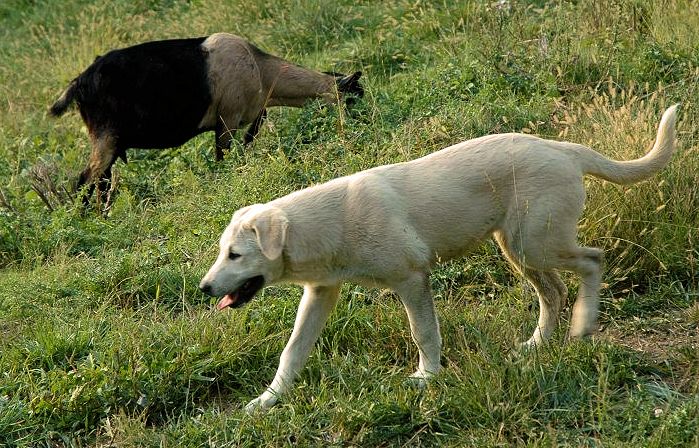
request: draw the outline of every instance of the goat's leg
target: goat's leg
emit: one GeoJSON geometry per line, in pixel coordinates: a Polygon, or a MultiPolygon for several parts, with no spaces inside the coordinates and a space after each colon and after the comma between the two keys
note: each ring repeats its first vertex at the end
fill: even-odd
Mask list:
{"type": "Polygon", "coordinates": [[[267,113],[266,109],[263,109],[253,122],[248,129],[244,137],[244,145],[247,145],[253,142],[253,141],[259,132],[261,126],[267,117],[267,113]]]}
{"type": "Polygon", "coordinates": [[[87,184],[88,184],[87,190],[83,194],[81,199],[84,206],[88,206],[91,197],[94,191],[95,187],[94,183],[90,182],[90,170],[88,166],[81,173],[75,185],[75,191],[78,192],[87,184]]]}
{"type": "Polygon", "coordinates": [[[224,156],[224,151],[230,150],[231,143],[237,127],[230,127],[221,117],[217,120],[215,132],[216,133],[215,142],[215,157],[216,161],[222,161],[224,156]]]}
{"type": "Polygon", "coordinates": [[[91,137],[92,148],[87,166],[81,173],[76,185],[77,192],[85,185],[90,185],[82,198],[83,205],[88,205],[95,188],[95,184],[100,180],[97,186],[100,190],[106,186],[108,188],[111,176],[111,167],[116,159],[118,151],[116,147],[115,140],[111,135],[105,135],[98,137],[91,137]],[[105,183],[105,175],[108,176],[105,183]]]}
{"type": "Polygon", "coordinates": [[[101,177],[97,183],[97,188],[99,197],[98,202],[101,206],[103,204],[103,211],[106,215],[112,204],[113,194],[109,194],[112,187],[112,167],[115,162],[117,157],[115,156],[104,172],[101,177]]]}

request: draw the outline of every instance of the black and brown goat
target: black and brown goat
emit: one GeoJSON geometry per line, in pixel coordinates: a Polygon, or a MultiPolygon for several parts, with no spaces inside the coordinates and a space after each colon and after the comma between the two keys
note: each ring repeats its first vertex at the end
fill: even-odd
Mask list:
{"type": "Polygon", "coordinates": [[[115,50],[97,58],[85,71],[72,81],[50,110],[51,115],[61,116],[74,100],[89,131],[92,148],[90,158],[78,181],[78,188],[86,184],[90,185],[85,201],[89,199],[97,181],[100,192],[108,191],[113,163],[120,157],[126,162],[126,150],[130,148],[166,148],[179,146],[198,134],[215,130],[216,160],[222,160],[224,149],[229,149],[235,130],[250,124],[244,138],[245,145],[252,142],[266,116],[266,108],[273,106],[301,107],[308,99],[320,98],[332,105],[347,94],[361,97],[364,93],[359,81],[361,71],[348,76],[335,73],[324,73],[308,70],[264,52],[240,37],[225,33],[218,33],[207,37],[147,42],[139,45],[115,50]]]}

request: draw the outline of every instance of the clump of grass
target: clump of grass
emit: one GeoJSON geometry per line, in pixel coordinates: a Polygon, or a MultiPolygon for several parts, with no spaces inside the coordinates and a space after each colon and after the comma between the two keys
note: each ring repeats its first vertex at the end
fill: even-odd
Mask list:
{"type": "Polygon", "coordinates": [[[32,189],[51,212],[60,206],[72,203],[74,200],[74,195],[66,188],[65,183],[58,183],[54,180],[55,174],[58,170],[56,163],[48,163],[40,161],[27,171],[27,175],[32,189]]]}

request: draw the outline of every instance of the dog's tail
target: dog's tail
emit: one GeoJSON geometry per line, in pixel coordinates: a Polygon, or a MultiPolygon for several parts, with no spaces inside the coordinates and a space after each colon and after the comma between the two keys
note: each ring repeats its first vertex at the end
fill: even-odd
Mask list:
{"type": "Polygon", "coordinates": [[[59,117],[65,113],[68,108],[75,99],[75,97],[77,90],[77,78],[71,82],[58,99],[51,107],[49,111],[51,115],[55,117],[59,117]]]}
{"type": "Polygon", "coordinates": [[[669,161],[674,151],[675,143],[675,126],[678,104],[668,108],[664,113],[660,122],[654,146],[646,155],[638,159],[627,161],[617,161],[609,159],[594,151],[585,151],[585,155],[580,152],[583,172],[617,184],[629,184],[639,182],[649,178],[664,167],[669,161]]]}

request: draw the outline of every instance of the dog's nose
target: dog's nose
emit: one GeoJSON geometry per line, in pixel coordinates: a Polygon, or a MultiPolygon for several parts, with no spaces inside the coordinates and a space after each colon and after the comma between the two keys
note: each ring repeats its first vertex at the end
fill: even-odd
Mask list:
{"type": "Polygon", "coordinates": [[[212,295],[212,287],[210,283],[202,281],[199,286],[199,289],[204,293],[210,296],[212,295]]]}

